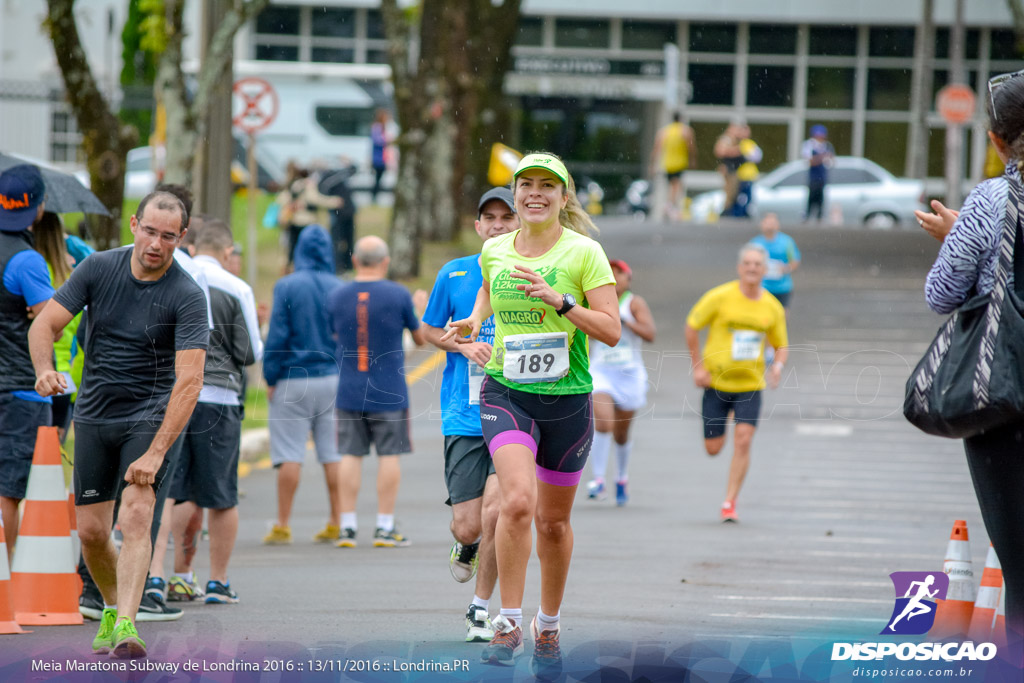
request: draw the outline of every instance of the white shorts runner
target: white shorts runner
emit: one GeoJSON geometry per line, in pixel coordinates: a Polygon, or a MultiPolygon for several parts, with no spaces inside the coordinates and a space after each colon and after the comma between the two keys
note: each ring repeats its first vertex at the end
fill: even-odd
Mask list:
{"type": "Polygon", "coordinates": [[[610,395],[618,408],[622,410],[635,411],[643,407],[646,403],[647,385],[648,385],[646,368],[630,366],[618,367],[613,369],[594,364],[590,368],[593,381],[593,393],[602,393],[610,395]]]}

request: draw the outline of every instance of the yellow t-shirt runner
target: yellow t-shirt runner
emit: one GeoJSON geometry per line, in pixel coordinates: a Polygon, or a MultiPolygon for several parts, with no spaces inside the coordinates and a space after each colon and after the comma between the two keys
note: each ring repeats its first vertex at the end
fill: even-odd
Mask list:
{"type": "Polygon", "coordinates": [[[785,347],[788,342],[785,312],[779,301],[763,288],[760,297],[756,302],[743,295],[738,280],[726,283],[705,293],[689,312],[686,324],[695,329],[709,328],[706,342],[703,349],[703,364],[711,376],[711,387],[722,392],[739,393],[764,390],[765,385],[764,343],[766,339],[775,348],[785,347]]]}
{"type": "Polygon", "coordinates": [[[689,150],[684,134],[684,125],[680,122],[673,122],[665,127],[662,142],[662,165],[666,173],[678,173],[688,168],[689,163],[688,156],[689,150]]]}
{"type": "Polygon", "coordinates": [[[516,265],[528,267],[542,277],[556,292],[572,294],[580,305],[588,306],[584,292],[615,281],[607,258],[600,244],[594,240],[564,227],[555,245],[540,257],[524,257],[513,248],[519,230],[487,240],[480,255],[483,280],[490,283],[490,302],[494,313],[495,329],[494,352],[485,369],[488,374],[503,385],[525,392],[556,395],[588,393],[592,391],[592,380],[589,371],[588,337],[565,318],[557,315],[556,310],[537,299],[528,298],[518,287],[526,282],[522,279],[510,277],[516,265]],[[504,376],[505,338],[510,335],[556,333],[568,333],[569,370],[565,376],[553,382],[545,381],[526,383],[511,381],[504,376]]]}

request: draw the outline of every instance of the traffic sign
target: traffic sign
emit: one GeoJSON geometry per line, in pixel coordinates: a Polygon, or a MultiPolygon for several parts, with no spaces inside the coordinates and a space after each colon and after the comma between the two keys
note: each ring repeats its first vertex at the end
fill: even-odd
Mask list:
{"type": "Polygon", "coordinates": [[[947,123],[960,125],[968,123],[974,116],[976,103],[974,92],[970,87],[960,84],[951,84],[942,88],[937,95],[936,106],[939,113],[947,123]]]}
{"type": "Polygon", "coordinates": [[[279,100],[276,92],[270,83],[263,79],[255,77],[248,77],[236,81],[233,86],[233,124],[247,134],[251,135],[268,127],[276,118],[279,108],[279,100]]]}

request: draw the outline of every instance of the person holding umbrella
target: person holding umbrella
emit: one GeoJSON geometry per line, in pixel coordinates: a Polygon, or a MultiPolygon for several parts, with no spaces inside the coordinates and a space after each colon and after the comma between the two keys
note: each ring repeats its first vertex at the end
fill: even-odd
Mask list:
{"type": "Polygon", "coordinates": [[[45,188],[39,169],[24,163],[0,173],[0,314],[0,509],[6,534],[8,554],[12,555],[17,538],[19,519],[18,506],[25,495],[38,426],[50,426],[52,399],[37,394],[28,343],[28,332],[32,319],[41,312],[54,294],[45,258],[33,248],[32,228],[43,216],[45,188]]]}

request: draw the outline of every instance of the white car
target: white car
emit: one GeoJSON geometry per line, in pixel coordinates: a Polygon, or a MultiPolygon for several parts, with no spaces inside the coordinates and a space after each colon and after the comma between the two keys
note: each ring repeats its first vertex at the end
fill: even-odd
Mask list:
{"type": "MultiPolygon", "coordinates": [[[[911,226],[917,221],[913,214],[914,209],[926,210],[923,181],[898,178],[867,158],[837,156],[830,170],[825,193],[824,222],[842,224],[861,224],[878,228],[891,228],[898,225],[911,226]]],[[[802,222],[806,210],[808,193],[807,182],[808,167],[806,161],[800,160],[786,163],[755,181],[749,214],[755,219],[768,212],[776,212],[782,225],[802,222]]],[[[720,215],[724,207],[724,191],[718,190],[697,195],[691,202],[691,218],[697,222],[706,222],[720,215]]]]}

